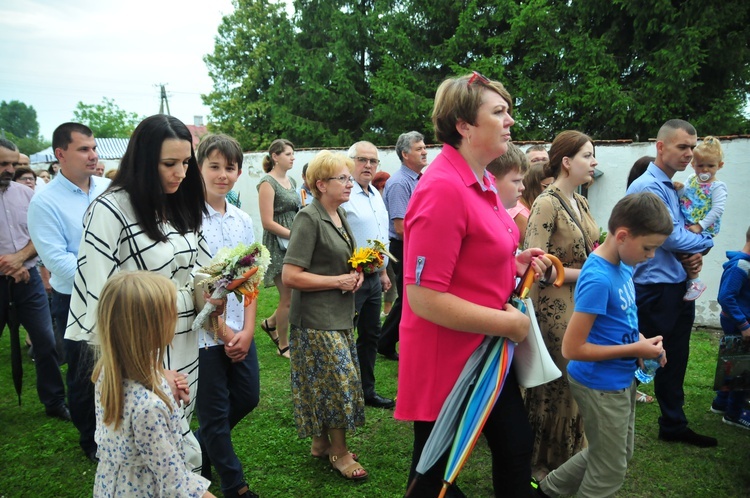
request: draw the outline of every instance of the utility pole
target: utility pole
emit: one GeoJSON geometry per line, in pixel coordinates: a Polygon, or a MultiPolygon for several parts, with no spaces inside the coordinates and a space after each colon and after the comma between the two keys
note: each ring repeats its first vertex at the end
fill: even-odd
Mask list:
{"type": "Polygon", "coordinates": [[[160,105],[159,114],[165,114],[164,109],[166,106],[166,114],[171,115],[169,107],[168,99],[165,87],[165,84],[160,84],[160,105]]]}

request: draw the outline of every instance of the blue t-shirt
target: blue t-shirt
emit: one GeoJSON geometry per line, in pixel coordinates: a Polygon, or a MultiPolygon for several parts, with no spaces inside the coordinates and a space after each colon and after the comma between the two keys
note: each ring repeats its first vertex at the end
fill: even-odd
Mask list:
{"type": "MultiPolygon", "coordinates": [[[[632,267],[623,264],[615,265],[592,253],[583,266],[579,276],[575,292],[575,311],[597,315],[587,339],[587,343],[609,346],[635,343],[639,340],[639,332],[632,267]]],[[[627,388],[632,384],[637,366],[635,357],[597,361],[570,361],[567,367],[568,374],[578,382],[592,389],[601,390],[617,390],[627,388]]]]}

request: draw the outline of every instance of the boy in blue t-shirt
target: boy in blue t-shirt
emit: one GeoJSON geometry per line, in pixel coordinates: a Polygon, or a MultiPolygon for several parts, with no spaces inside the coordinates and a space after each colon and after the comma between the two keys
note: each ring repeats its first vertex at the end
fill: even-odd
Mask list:
{"type": "Polygon", "coordinates": [[[571,390],[581,412],[589,445],[543,479],[538,488],[541,496],[575,495],[579,497],[600,497],[613,495],[622,485],[629,460],[633,454],[636,393],[635,371],[641,358],[660,358],[661,365],[667,363],[661,336],[646,338],[639,332],[632,267],[650,259],[672,231],[672,219],[663,202],[652,193],[639,193],[627,196],[616,204],[609,219],[608,234],[604,243],[594,250],[583,266],[575,289],[575,309],[563,338],[562,353],[570,361],[567,370],[571,390]]]}

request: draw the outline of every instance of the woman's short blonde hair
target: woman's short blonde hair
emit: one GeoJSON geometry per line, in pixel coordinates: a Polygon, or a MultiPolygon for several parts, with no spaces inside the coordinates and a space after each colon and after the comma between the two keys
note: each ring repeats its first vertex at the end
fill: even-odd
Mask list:
{"type": "Polygon", "coordinates": [[[512,110],[512,99],[510,94],[500,82],[487,79],[477,73],[473,73],[458,77],[445,79],[436,92],[432,116],[432,120],[436,139],[457,148],[460,144],[463,138],[459,133],[456,126],[460,119],[475,126],[478,109],[483,101],[484,90],[492,91],[500,95],[509,105],[509,114],[512,110]]]}
{"type": "Polygon", "coordinates": [[[327,150],[323,150],[316,155],[308,164],[306,175],[307,183],[315,199],[320,199],[321,193],[317,185],[317,181],[326,181],[338,173],[342,166],[345,166],[351,175],[354,169],[354,164],[353,160],[342,153],[335,153],[327,150]]]}

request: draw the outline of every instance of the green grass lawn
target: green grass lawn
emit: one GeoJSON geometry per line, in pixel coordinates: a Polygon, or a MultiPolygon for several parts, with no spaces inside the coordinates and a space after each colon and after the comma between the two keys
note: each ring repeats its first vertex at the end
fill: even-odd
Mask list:
{"type": "MultiPolygon", "coordinates": [[[[292,417],[288,361],[277,356],[272,342],[258,326],[256,335],[261,372],[261,401],[255,411],[237,426],[233,434],[236,450],[243,462],[250,488],[264,497],[402,497],[410,459],[412,441],[410,424],[394,421],[391,411],[366,408],[366,426],[349,438],[350,446],[371,476],[365,483],[347,482],[331,469],[327,462],[309,457],[310,440],[298,440],[292,417]]],[[[722,424],[721,417],[707,410],[714,395],[711,390],[718,340],[714,332],[697,331],[693,334],[690,364],[685,386],[687,400],[685,408],[692,428],[698,432],[716,436],[719,440],[719,448],[701,449],[679,444],[668,444],[657,441],[658,406],[639,404],[636,425],[636,447],[620,497],[750,497],[750,432],[722,424]]],[[[36,395],[34,364],[24,355],[23,405],[19,407],[11,380],[7,329],[0,340],[0,478],[0,497],[58,496],[65,497],[91,496],[95,469],[79,449],[76,429],[70,424],[46,417],[36,395]]],[[[470,497],[493,497],[490,479],[488,450],[480,443],[459,478],[462,490],[470,497]]],[[[388,396],[396,395],[397,363],[380,358],[375,366],[379,393],[388,396]]],[[[271,314],[277,299],[276,289],[264,289],[260,297],[258,321],[271,314]]],[[[218,479],[210,490],[220,496],[218,479]]],[[[649,385],[643,389],[652,394],[649,385]]]]}

